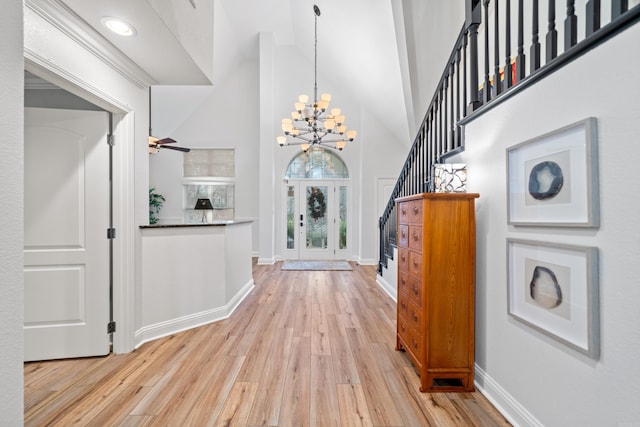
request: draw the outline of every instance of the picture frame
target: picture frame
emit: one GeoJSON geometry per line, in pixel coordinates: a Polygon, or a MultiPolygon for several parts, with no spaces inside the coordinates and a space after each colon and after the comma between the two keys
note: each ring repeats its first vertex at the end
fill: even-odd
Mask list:
{"type": "Polygon", "coordinates": [[[598,251],[596,247],[590,247],[507,238],[508,314],[519,321],[596,360],[599,356],[599,318],[598,251]]]}
{"type": "Polygon", "coordinates": [[[507,208],[508,224],[517,226],[584,227],[599,227],[599,216],[597,122],[595,118],[591,117],[532,139],[506,148],[507,178],[507,208]]]}

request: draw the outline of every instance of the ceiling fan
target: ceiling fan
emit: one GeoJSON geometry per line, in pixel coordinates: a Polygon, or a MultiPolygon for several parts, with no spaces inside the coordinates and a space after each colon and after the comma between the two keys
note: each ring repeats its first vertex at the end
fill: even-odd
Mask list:
{"type": "Polygon", "coordinates": [[[176,143],[177,141],[171,138],[162,138],[162,139],[152,136],[151,119],[151,87],[149,87],[149,131],[148,144],[149,154],[153,154],[157,153],[161,149],[169,149],[184,152],[190,152],[191,148],[182,147],[178,146],[166,145],[176,143]]]}

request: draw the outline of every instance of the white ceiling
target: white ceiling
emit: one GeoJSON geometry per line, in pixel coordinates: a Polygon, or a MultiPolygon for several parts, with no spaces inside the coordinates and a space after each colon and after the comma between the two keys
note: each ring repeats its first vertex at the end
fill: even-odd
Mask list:
{"type": "Polygon", "coordinates": [[[319,74],[348,88],[351,96],[367,107],[367,112],[386,123],[392,132],[406,138],[407,118],[391,0],[50,0],[63,2],[84,20],[136,63],[160,84],[208,84],[210,79],[215,87],[216,77],[231,72],[237,63],[258,57],[258,35],[262,32],[272,33],[276,44],[296,47],[313,62],[314,15],[313,5],[317,4],[322,12],[318,20],[318,64],[319,74]],[[99,22],[104,16],[122,17],[135,26],[138,33],[136,37],[126,38],[110,34],[99,22]]]}

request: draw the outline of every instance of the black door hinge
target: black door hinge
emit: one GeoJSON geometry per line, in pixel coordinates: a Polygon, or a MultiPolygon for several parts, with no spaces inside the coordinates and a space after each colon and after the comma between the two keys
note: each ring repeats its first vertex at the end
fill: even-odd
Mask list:
{"type": "Polygon", "coordinates": [[[107,136],[107,141],[109,146],[115,146],[115,136],[112,134],[107,136]]]}
{"type": "Polygon", "coordinates": [[[116,322],[114,321],[112,321],[108,323],[107,328],[107,333],[115,333],[116,331],[116,322]]]}
{"type": "Polygon", "coordinates": [[[116,229],[114,228],[110,228],[108,229],[107,230],[107,239],[115,239],[116,237],[116,229]]]}

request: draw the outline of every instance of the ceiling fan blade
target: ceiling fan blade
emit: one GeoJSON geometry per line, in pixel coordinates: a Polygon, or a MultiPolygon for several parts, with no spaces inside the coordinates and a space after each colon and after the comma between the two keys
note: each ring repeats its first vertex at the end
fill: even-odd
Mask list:
{"type": "Polygon", "coordinates": [[[160,139],[155,142],[156,144],[160,145],[172,143],[176,143],[177,141],[171,138],[162,138],[164,139],[160,139]]]}
{"type": "Polygon", "coordinates": [[[158,146],[158,148],[166,149],[170,149],[178,151],[186,152],[190,152],[191,150],[190,148],[175,146],[171,146],[161,145],[163,146],[158,146]]]}

